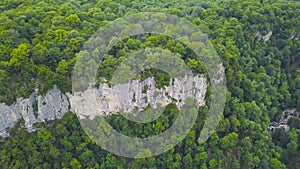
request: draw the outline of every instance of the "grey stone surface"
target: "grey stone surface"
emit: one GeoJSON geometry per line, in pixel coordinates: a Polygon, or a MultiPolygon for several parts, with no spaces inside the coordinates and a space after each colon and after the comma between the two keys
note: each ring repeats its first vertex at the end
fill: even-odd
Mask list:
{"type": "Polygon", "coordinates": [[[41,121],[48,120],[52,120],[63,117],[64,113],[69,111],[69,103],[67,97],[63,94],[61,92],[58,88],[55,87],[55,88],[46,94],[46,96],[39,96],[37,97],[38,107],[38,120],[41,121]]]}
{"type": "Polygon", "coordinates": [[[6,129],[14,126],[20,119],[24,119],[24,125],[23,127],[30,131],[34,130],[32,127],[33,124],[39,122],[43,122],[46,120],[53,120],[58,118],[62,118],[65,113],[69,111],[69,103],[67,97],[63,94],[61,92],[55,85],[54,88],[51,90],[44,96],[37,95],[37,91],[31,94],[29,98],[18,98],[15,104],[9,106],[4,104],[0,104],[0,136],[4,137],[8,136],[6,129]],[[38,106],[35,108],[33,107],[38,106]]]}
{"type": "Polygon", "coordinates": [[[206,79],[201,76],[186,76],[182,79],[174,79],[174,83],[171,79],[169,86],[165,86],[160,89],[156,88],[154,78],[148,78],[141,82],[137,80],[133,80],[128,83],[118,84],[110,87],[105,83],[100,85],[98,89],[90,88],[84,92],[76,93],[73,95],[69,95],[72,111],[78,115],[80,119],[88,118],[92,119],[96,116],[102,116],[116,113],[122,110],[127,113],[132,112],[135,108],[139,111],[144,111],[149,106],[155,109],[160,105],[164,107],[172,102],[180,109],[184,105],[184,101],[189,97],[195,98],[200,106],[206,105],[204,100],[207,86],[206,79]],[[143,92],[144,86],[148,86],[147,90],[143,92]]]}
{"type": "Polygon", "coordinates": [[[141,82],[137,80],[134,80],[129,83],[119,84],[112,87],[109,87],[107,83],[101,84],[98,89],[93,89],[91,88],[82,93],[78,93],[74,95],[67,93],[65,96],[56,86],[44,96],[38,95],[37,90],[31,94],[29,98],[18,98],[15,104],[9,106],[2,103],[0,103],[0,136],[4,137],[8,137],[7,128],[11,128],[22,119],[25,121],[22,127],[26,128],[29,132],[37,130],[31,126],[36,123],[62,118],[65,113],[71,111],[75,112],[80,118],[92,118],[97,115],[104,116],[121,111],[130,112],[137,108],[139,111],[143,111],[146,107],[150,106],[155,109],[160,105],[163,107],[173,102],[180,109],[184,104],[185,99],[189,97],[196,98],[200,107],[201,106],[205,105],[205,97],[207,85],[205,77],[199,76],[186,76],[184,79],[171,81],[169,86],[165,86],[161,89],[156,88],[154,78],[148,78],[141,82]],[[148,88],[146,91],[142,91],[147,84],[148,88]],[[69,99],[71,103],[70,106],[69,99]]]}
{"type": "Polygon", "coordinates": [[[296,112],[298,111],[295,109],[287,109],[282,112],[281,118],[279,122],[271,122],[268,127],[268,131],[271,132],[272,132],[276,129],[278,128],[282,128],[286,130],[287,131],[291,128],[288,126],[288,122],[290,118],[295,117],[300,117],[300,112],[296,112]]]}
{"type": "Polygon", "coordinates": [[[259,31],[258,31],[255,36],[258,37],[258,41],[260,41],[262,38],[264,41],[268,41],[271,37],[273,33],[274,32],[270,31],[265,35],[264,36],[260,34],[262,33],[259,31]]]}

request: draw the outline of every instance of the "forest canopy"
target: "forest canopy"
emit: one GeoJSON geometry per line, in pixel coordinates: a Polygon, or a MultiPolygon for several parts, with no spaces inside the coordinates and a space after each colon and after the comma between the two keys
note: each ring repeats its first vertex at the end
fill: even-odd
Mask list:
{"type": "MultiPolygon", "coordinates": [[[[227,93],[224,114],[217,129],[205,143],[199,144],[197,140],[203,125],[203,116],[208,113],[209,106],[200,107],[197,122],[184,140],[175,147],[161,155],[143,159],[130,159],[111,154],[97,146],[83,131],[75,115],[67,112],[64,118],[35,125],[43,129],[30,134],[24,129],[20,129],[18,125],[9,130],[11,136],[0,143],[0,168],[45,168],[137,168],[228,168],[295,169],[300,168],[300,117],[295,117],[290,120],[290,131],[279,129],[271,134],[266,130],[271,121],[279,121],[283,110],[291,108],[300,109],[300,1],[253,0],[233,1],[229,0],[211,1],[151,0],[144,2],[125,0],[12,0],[0,1],[0,103],[13,104],[18,97],[28,97],[37,87],[40,94],[44,94],[56,84],[62,92],[71,92],[72,71],[78,55],[87,40],[100,28],[109,22],[126,15],[148,11],[158,11],[176,15],[185,18],[206,33],[221,58],[226,69],[227,93]]],[[[182,44],[164,36],[148,34],[142,37],[131,37],[124,40],[108,53],[98,70],[99,76],[108,78],[112,76],[115,67],[132,52],[148,47],[157,47],[164,46],[171,51],[180,55],[196,73],[205,73],[206,69],[201,60],[195,58],[194,54],[182,44]]],[[[157,134],[170,127],[178,113],[173,105],[169,105],[163,115],[154,122],[144,125],[134,124],[116,115],[110,117],[106,120],[119,131],[129,135],[157,134]]],[[[169,80],[167,74],[153,71],[153,74],[162,87],[169,80]]]]}

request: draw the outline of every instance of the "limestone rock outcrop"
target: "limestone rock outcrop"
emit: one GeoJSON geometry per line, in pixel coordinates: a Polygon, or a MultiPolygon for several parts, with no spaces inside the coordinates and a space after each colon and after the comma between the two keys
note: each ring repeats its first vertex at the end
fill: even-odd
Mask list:
{"type": "Polygon", "coordinates": [[[20,119],[24,119],[24,125],[23,127],[30,131],[33,129],[32,127],[34,123],[40,122],[44,122],[46,120],[53,120],[58,118],[62,118],[65,113],[69,111],[69,104],[68,99],[55,85],[54,88],[48,92],[45,96],[41,96],[37,94],[37,90],[31,94],[29,98],[18,98],[15,104],[9,106],[2,103],[0,105],[0,136],[4,137],[8,136],[6,129],[14,126],[20,119]]]}
{"type": "Polygon", "coordinates": [[[138,108],[138,111],[142,111],[149,106],[155,108],[159,105],[163,107],[173,102],[179,109],[184,105],[184,101],[189,97],[195,98],[199,106],[205,105],[205,97],[207,85],[206,79],[201,76],[187,76],[182,79],[172,79],[169,86],[165,86],[160,89],[156,88],[154,77],[150,77],[142,81],[134,80],[129,83],[119,84],[111,87],[106,83],[101,84],[98,89],[88,89],[82,93],[78,93],[73,95],[69,93],[63,94],[56,86],[45,95],[44,96],[38,95],[38,90],[31,94],[29,98],[18,98],[15,104],[9,106],[3,103],[0,103],[0,136],[4,137],[4,138],[8,136],[7,129],[15,126],[22,118],[24,123],[21,127],[26,128],[29,132],[37,130],[33,126],[33,124],[50,120],[59,119],[63,117],[65,113],[71,111],[77,114],[81,118],[90,118],[96,115],[107,115],[121,111],[130,112],[134,109],[138,108]]]}
{"type": "Polygon", "coordinates": [[[260,31],[258,31],[255,36],[258,37],[258,41],[260,41],[262,38],[265,42],[266,41],[270,40],[271,37],[273,33],[274,32],[270,31],[265,35],[263,36],[260,31]]]}
{"type": "Polygon", "coordinates": [[[127,113],[132,111],[137,108],[139,111],[143,111],[149,106],[156,109],[158,105],[164,107],[173,102],[179,109],[185,104],[184,101],[189,97],[194,98],[200,107],[206,104],[204,100],[207,86],[206,79],[201,76],[186,76],[182,79],[172,79],[169,86],[165,86],[160,89],[156,88],[154,77],[148,78],[141,82],[137,80],[134,80],[129,83],[119,84],[109,87],[107,83],[100,84],[99,88],[90,88],[84,92],[76,93],[73,95],[69,95],[72,111],[78,115],[80,119],[88,118],[92,119],[96,116],[101,116],[119,112],[121,110],[127,113]]]}
{"type": "Polygon", "coordinates": [[[300,112],[296,112],[298,111],[295,109],[287,109],[282,112],[281,118],[279,122],[271,122],[268,127],[268,131],[272,133],[272,132],[276,130],[274,129],[282,128],[287,131],[290,129],[289,124],[288,126],[288,121],[293,117],[300,117],[300,112]]]}

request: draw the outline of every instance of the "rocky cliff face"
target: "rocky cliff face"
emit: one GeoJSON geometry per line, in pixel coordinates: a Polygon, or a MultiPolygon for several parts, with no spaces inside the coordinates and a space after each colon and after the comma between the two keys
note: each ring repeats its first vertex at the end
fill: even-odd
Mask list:
{"type": "Polygon", "coordinates": [[[4,104],[0,104],[0,136],[4,137],[8,136],[6,129],[13,127],[16,123],[22,119],[24,120],[24,126],[29,132],[34,131],[33,124],[47,120],[61,119],[66,112],[72,111],[82,118],[94,117],[96,115],[108,115],[112,113],[116,113],[121,110],[129,112],[136,108],[140,111],[143,111],[146,107],[150,106],[154,108],[160,105],[163,107],[173,102],[179,108],[184,105],[184,101],[189,97],[195,98],[200,106],[206,104],[204,100],[207,86],[206,79],[201,76],[191,76],[181,80],[175,79],[171,80],[169,86],[165,86],[161,89],[156,88],[154,78],[148,78],[141,82],[136,80],[123,84],[117,85],[113,87],[109,87],[106,83],[100,85],[99,89],[90,89],[76,95],[66,94],[63,94],[56,86],[44,96],[39,95],[35,92],[28,98],[18,98],[15,104],[9,106],[4,104]],[[69,102],[70,99],[71,105],[69,102]]]}
{"type": "Polygon", "coordinates": [[[0,104],[0,136],[4,137],[8,136],[6,129],[14,126],[20,119],[24,119],[24,126],[28,131],[32,131],[32,124],[39,122],[43,122],[46,120],[53,120],[58,118],[62,118],[65,113],[69,111],[69,103],[67,97],[63,94],[61,92],[57,87],[55,87],[44,96],[37,95],[37,91],[33,93],[30,97],[25,99],[23,98],[18,98],[15,104],[9,106],[4,104],[0,104]]]}
{"type": "Polygon", "coordinates": [[[148,78],[143,81],[134,80],[129,83],[114,85],[113,87],[109,87],[106,83],[100,85],[98,89],[90,88],[83,92],[77,93],[73,96],[69,95],[72,110],[78,115],[80,119],[88,118],[92,119],[96,116],[101,116],[119,112],[119,111],[123,111],[127,113],[132,112],[135,108],[139,111],[144,111],[149,106],[155,110],[158,106],[164,107],[173,102],[179,110],[184,105],[185,100],[189,97],[194,98],[197,102],[199,106],[203,106],[205,103],[204,99],[205,97],[207,85],[205,77],[199,76],[186,76],[182,79],[174,79],[170,80],[170,84],[160,89],[156,88],[155,82],[154,78],[148,78]]]}

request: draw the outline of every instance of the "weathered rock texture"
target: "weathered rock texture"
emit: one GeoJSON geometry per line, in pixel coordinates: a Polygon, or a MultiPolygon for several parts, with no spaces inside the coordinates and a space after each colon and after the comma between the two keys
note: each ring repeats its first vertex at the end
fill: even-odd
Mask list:
{"type": "Polygon", "coordinates": [[[37,95],[37,91],[33,93],[30,97],[25,99],[21,98],[18,98],[15,104],[8,106],[4,104],[0,104],[0,136],[4,137],[8,136],[6,129],[14,126],[20,119],[24,119],[24,127],[29,131],[33,130],[32,125],[38,122],[43,122],[46,120],[53,120],[58,118],[62,118],[65,113],[69,111],[69,103],[67,97],[63,94],[61,92],[57,87],[55,87],[44,96],[37,95]]]}
{"type": "Polygon", "coordinates": [[[282,112],[281,118],[279,122],[271,122],[268,127],[268,131],[271,132],[272,132],[276,129],[278,128],[282,128],[286,130],[287,131],[291,128],[288,126],[288,122],[290,118],[295,117],[300,117],[300,113],[295,110],[297,109],[287,109],[282,112]]]}
{"type": "MultiPolygon", "coordinates": [[[[262,39],[265,41],[271,40],[269,39],[272,37],[273,31],[269,31],[266,35],[263,36],[260,31],[258,31],[255,36],[258,37],[258,41],[260,41],[262,39]]],[[[293,31],[289,39],[290,40],[299,40],[300,36],[300,33],[295,31],[293,31]]]]}
{"type": "Polygon", "coordinates": [[[264,41],[268,41],[271,37],[273,33],[274,32],[270,31],[265,35],[264,36],[260,34],[262,33],[259,31],[256,33],[257,38],[258,36],[258,40],[259,42],[262,38],[264,41]]]}
{"type": "Polygon", "coordinates": [[[136,80],[131,81],[130,83],[120,84],[110,88],[107,83],[101,84],[98,89],[91,88],[82,93],[78,93],[74,95],[68,94],[64,95],[56,86],[44,96],[39,95],[35,92],[28,98],[18,98],[15,104],[9,106],[2,103],[0,103],[0,136],[4,137],[8,137],[7,129],[12,127],[22,119],[25,121],[22,127],[26,128],[29,132],[34,131],[33,124],[47,120],[61,119],[64,114],[72,110],[75,113],[81,118],[91,118],[97,115],[108,115],[112,113],[116,113],[122,110],[126,112],[130,112],[137,107],[140,112],[150,105],[154,109],[159,105],[163,106],[163,107],[171,103],[176,104],[179,109],[184,105],[184,101],[189,97],[195,98],[200,106],[206,104],[204,100],[207,86],[205,77],[199,76],[187,76],[181,80],[177,79],[171,80],[169,86],[165,86],[161,89],[156,88],[154,78],[148,78],[141,82],[136,80]],[[68,100],[68,96],[71,103],[71,110],[70,109],[70,104],[68,100]]]}
{"type": "Polygon", "coordinates": [[[155,109],[156,109],[159,104],[163,107],[173,102],[179,109],[184,105],[184,101],[189,97],[195,98],[199,105],[199,106],[203,106],[205,103],[204,99],[205,97],[207,85],[206,83],[206,79],[200,76],[186,76],[180,80],[176,78],[170,81],[170,86],[165,86],[161,89],[156,88],[154,78],[148,78],[141,82],[136,80],[134,80],[129,83],[114,85],[113,87],[109,87],[106,83],[100,85],[98,89],[92,88],[80,93],[77,93],[73,96],[69,95],[72,109],[81,119],[86,118],[92,119],[96,116],[101,116],[106,115],[112,113],[116,113],[120,111],[128,112],[132,112],[136,108],[140,111],[144,111],[146,107],[150,106],[155,109]]]}

